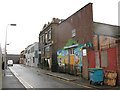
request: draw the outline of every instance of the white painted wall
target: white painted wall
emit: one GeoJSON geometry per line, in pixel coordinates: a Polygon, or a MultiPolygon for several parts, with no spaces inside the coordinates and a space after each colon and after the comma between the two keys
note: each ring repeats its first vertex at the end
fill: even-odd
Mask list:
{"type": "Polygon", "coordinates": [[[26,57],[25,61],[24,61],[26,65],[30,66],[37,67],[38,63],[38,42],[35,42],[35,43],[25,49],[27,50],[26,57]],[[35,56],[35,51],[37,51],[37,59],[35,56]],[[34,51],[32,53],[31,50],[32,46],[34,49],[34,51]],[[28,55],[28,50],[30,50],[30,53],[28,55]],[[33,56],[35,61],[33,64],[33,56]],[[27,63],[26,61],[27,58],[27,63]]]}

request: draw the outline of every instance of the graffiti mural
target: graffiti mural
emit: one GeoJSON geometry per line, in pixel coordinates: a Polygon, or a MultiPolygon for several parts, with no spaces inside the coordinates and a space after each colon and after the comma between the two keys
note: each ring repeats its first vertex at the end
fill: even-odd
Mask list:
{"type": "Polygon", "coordinates": [[[75,64],[77,71],[80,70],[81,72],[82,64],[82,48],[81,47],[77,47],[74,51],[75,60],[75,64]]]}
{"type": "MultiPolygon", "coordinates": [[[[72,39],[70,39],[70,40],[67,41],[69,42],[65,45],[64,49],[58,50],[57,53],[57,59],[59,67],[65,67],[63,66],[70,64],[68,65],[72,65],[75,66],[76,70],[81,72],[82,70],[82,61],[83,53],[82,48],[85,47],[92,47],[92,44],[90,43],[85,44],[81,45],[79,43],[72,39]],[[67,52],[72,50],[74,50],[74,54],[72,54],[69,52],[67,52]]],[[[73,68],[74,70],[74,67],[73,68]]]]}
{"type": "Polygon", "coordinates": [[[68,57],[69,59],[68,54],[68,50],[61,50],[63,49],[57,51],[57,59],[59,67],[64,67],[66,63],[67,65],[68,63],[68,57]]]}

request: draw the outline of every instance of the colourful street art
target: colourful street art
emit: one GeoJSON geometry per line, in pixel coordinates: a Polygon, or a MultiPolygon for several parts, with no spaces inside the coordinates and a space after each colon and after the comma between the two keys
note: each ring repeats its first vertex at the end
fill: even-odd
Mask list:
{"type": "Polygon", "coordinates": [[[75,64],[77,71],[80,70],[81,72],[82,62],[82,48],[81,47],[77,47],[74,51],[75,60],[75,64]]]}
{"type": "Polygon", "coordinates": [[[69,59],[68,54],[68,50],[61,50],[63,49],[57,51],[57,58],[58,64],[60,67],[64,67],[66,63],[67,65],[68,63],[68,57],[69,59]]]}
{"type": "Polygon", "coordinates": [[[76,70],[81,72],[82,66],[82,59],[83,55],[81,54],[83,54],[82,49],[84,47],[92,47],[92,44],[90,43],[85,44],[81,45],[74,40],[73,39],[69,39],[71,40],[68,40],[68,42],[65,46],[64,49],[58,50],[57,53],[57,59],[59,67],[64,67],[66,63],[68,66],[68,64],[72,65],[76,67],[76,70]],[[73,49],[74,47],[74,54],[69,54],[68,50],[69,50],[73,49]]]}

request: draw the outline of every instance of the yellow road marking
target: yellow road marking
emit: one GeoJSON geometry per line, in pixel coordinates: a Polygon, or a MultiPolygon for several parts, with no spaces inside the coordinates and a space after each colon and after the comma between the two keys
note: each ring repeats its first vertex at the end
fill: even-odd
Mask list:
{"type": "Polygon", "coordinates": [[[30,84],[20,77],[19,78],[25,82],[29,87],[33,88],[30,84]]]}
{"type": "MultiPolygon", "coordinates": [[[[61,79],[51,76],[49,76],[55,78],[62,81],[71,83],[72,84],[73,84],[84,87],[85,88],[91,88],[91,87],[84,85],[79,84],[72,82],[61,79]]],[[[93,87],[93,89],[94,89],[94,88],[93,87]]]]}
{"type": "MultiPolygon", "coordinates": [[[[20,81],[21,80],[27,84],[28,86],[34,90],[35,90],[35,88],[29,84],[29,83],[19,76],[20,81]]],[[[18,78],[17,76],[19,75],[13,70],[11,70],[17,78],[18,78]]]]}
{"type": "MultiPolygon", "coordinates": [[[[86,88],[91,88],[88,86],[79,84],[72,82],[61,79],[51,76],[49,76],[59,80],[73,84],[86,88]]],[[[23,81],[30,87],[34,90],[36,89],[32,86],[26,81],[19,76],[19,78],[23,81]]],[[[11,70],[15,73],[14,74],[18,75],[15,71],[11,70]]],[[[92,88],[93,89],[94,89],[96,88],[92,88]]]]}

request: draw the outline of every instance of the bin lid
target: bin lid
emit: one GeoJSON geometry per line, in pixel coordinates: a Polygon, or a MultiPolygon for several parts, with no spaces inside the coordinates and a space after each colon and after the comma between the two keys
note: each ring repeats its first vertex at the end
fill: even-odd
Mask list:
{"type": "Polygon", "coordinates": [[[88,68],[88,70],[103,70],[103,68],[88,68]]]}

